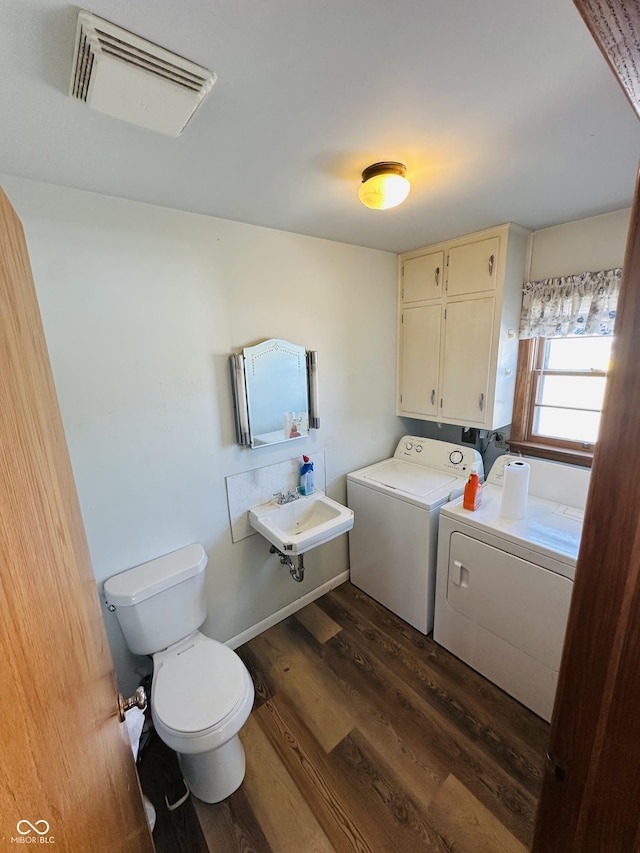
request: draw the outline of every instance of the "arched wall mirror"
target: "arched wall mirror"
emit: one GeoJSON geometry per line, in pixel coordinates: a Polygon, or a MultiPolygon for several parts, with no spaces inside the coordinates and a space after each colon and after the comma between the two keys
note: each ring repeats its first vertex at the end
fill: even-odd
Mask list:
{"type": "Polygon", "coordinates": [[[304,347],[280,339],[270,339],[230,356],[230,366],[234,399],[237,440],[240,445],[254,448],[306,437],[310,429],[319,429],[317,382],[317,351],[306,351],[304,347]]]}

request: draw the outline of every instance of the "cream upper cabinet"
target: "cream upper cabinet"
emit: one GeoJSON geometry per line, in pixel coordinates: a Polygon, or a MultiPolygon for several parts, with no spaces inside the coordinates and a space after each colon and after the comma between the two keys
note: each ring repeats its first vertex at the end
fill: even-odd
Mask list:
{"type": "Polygon", "coordinates": [[[488,400],[495,304],[495,298],[473,298],[449,303],[446,310],[444,341],[442,357],[443,361],[441,396],[439,412],[446,420],[465,425],[472,422],[485,424],[488,400]]]}
{"type": "Polygon", "coordinates": [[[400,404],[404,413],[416,416],[437,416],[439,403],[438,390],[438,369],[440,345],[441,314],[442,310],[440,303],[404,307],[401,323],[403,331],[402,335],[401,364],[402,384],[400,390],[400,404]]]}
{"type": "Polygon", "coordinates": [[[413,303],[424,300],[439,298],[444,286],[444,252],[440,251],[405,259],[401,266],[401,276],[402,280],[401,297],[404,304],[413,303]]]}
{"type": "Polygon", "coordinates": [[[448,296],[481,292],[495,290],[497,281],[498,259],[500,237],[491,237],[452,247],[448,252],[447,265],[446,292],[448,296]]]}
{"type": "Polygon", "coordinates": [[[511,423],[518,345],[518,331],[528,236],[528,232],[516,225],[506,225],[400,255],[398,378],[397,414],[428,420],[491,429],[511,423]],[[444,259],[444,286],[434,284],[439,257],[444,259]],[[412,285],[407,291],[407,268],[412,285]],[[413,284],[420,279],[422,289],[413,284]]]}

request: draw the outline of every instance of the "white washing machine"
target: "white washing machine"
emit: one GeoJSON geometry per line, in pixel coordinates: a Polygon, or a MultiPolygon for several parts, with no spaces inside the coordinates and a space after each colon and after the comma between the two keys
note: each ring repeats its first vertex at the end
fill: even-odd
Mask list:
{"type": "Polygon", "coordinates": [[[483,489],[481,506],[475,511],[466,511],[458,500],[443,507],[440,514],[434,640],[549,722],[551,717],[579,547],[590,473],[588,469],[528,458],[530,473],[526,518],[514,521],[500,517],[504,465],[516,457],[502,456],[494,463],[483,489]]]}
{"type": "Polygon", "coordinates": [[[475,449],[435,440],[405,435],[399,443],[393,457],[348,474],[347,485],[348,505],[354,512],[354,525],[349,534],[350,578],[354,584],[425,635],[432,630],[433,621],[438,514],[440,506],[462,493],[473,464],[477,464],[482,476],[482,457],[475,449]]]}

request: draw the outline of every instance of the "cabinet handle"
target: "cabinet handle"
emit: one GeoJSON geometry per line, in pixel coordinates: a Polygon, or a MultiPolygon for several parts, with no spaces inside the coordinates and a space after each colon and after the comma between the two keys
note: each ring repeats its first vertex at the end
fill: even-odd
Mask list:
{"type": "Polygon", "coordinates": [[[489,275],[491,276],[493,275],[494,263],[494,255],[492,254],[489,259],[488,268],[489,275]]]}
{"type": "Polygon", "coordinates": [[[479,399],[479,407],[480,411],[483,411],[484,407],[484,393],[481,393],[479,399]]]}
{"type": "Polygon", "coordinates": [[[440,270],[439,265],[435,270],[435,282],[436,286],[439,286],[440,281],[440,270]]]}
{"type": "Polygon", "coordinates": [[[435,401],[435,393],[436,395],[435,389],[432,389],[430,400],[431,400],[431,405],[434,405],[435,401]]]}

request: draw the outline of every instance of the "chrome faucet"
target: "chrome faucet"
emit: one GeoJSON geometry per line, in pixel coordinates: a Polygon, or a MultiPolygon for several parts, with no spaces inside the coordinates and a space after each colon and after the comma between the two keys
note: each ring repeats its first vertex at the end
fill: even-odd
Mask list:
{"type": "Polygon", "coordinates": [[[289,491],[285,492],[277,492],[273,494],[276,496],[278,505],[281,505],[289,503],[298,499],[299,495],[297,491],[289,491]]]}

